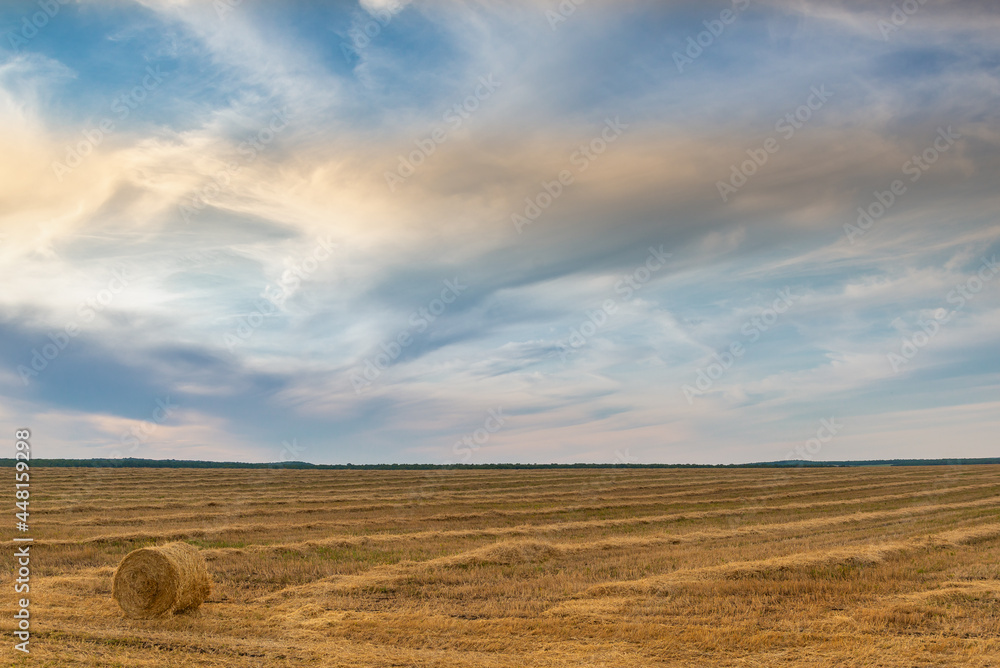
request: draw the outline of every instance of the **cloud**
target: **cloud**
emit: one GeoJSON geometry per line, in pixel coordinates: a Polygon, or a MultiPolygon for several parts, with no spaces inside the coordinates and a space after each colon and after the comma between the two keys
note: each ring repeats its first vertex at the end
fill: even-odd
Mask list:
{"type": "Polygon", "coordinates": [[[409,0],[360,0],[360,5],[367,11],[373,15],[377,16],[383,12],[396,13],[410,4],[409,0]]]}
{"type": "MultiPolygon", "coordinates": [[[[998,166],[996,46],[987,38],[996,14],[982,2],[924,7],[886,41],[877,31],[882,10],[863,3],[768,2],[754,7],[681,73],[672,55],[713,16],[695,4],[582,5],[553,31],[541,3],[420,2],[381,20],[391,3],[371,0],[358,5],[275,7],[248,1],[221,16],[208,4],[147,1],[136,7],[89,4],[91,29],[59,48],[42,39],[0,60],[0,282],[13,288],[0,292],[0,392],[25,415],[59,422],[60,453],[109,451],[117,434],[147,420],[154,401],[168,395],[184,406],[149,451],[266,458],[285,440],[297,438],[314,461],[443,461],[491,407],[503,406],[512,419],[477,456],[500,461],[613,461],[625,447],[640,461],[724,461],[762,459],[815,431],[813,422],[831,411],[865,425],[874,451],[897,452],[900,439],[875,430],[879,413],[901,434],[906,410],[935,405],[939,434],[951,423],[945,407],[978,404],[997,378],[987,359],[999,307],[992,282],[898,375],[885,358],[997,249],[995,176],[998,166]],[[54,171],[150,66],[167,73],[163,84],[61,180],[54,171]],[[732,342],[747,343],[747,354],[691,405],[680,389],[732,342]],[[16,369],[71,322],[81,333],[26,390],[16,369]],[[741,330],[787,286],[802,298],[752,345],[741,330]],[[899,178],[907,191],[853,244],[843,230],[899,178]],[[627,298],[615,286],[643,264],[651,246],[672,254],[669,263],[627,298]],[[914,180],[903,169],[949,125],[962,136],[914,180]],[[403,333],[412,336],[365,390],[356,393],[352,377],[403,333]],[[567,359],[564,342],[609,298],[618,308],[567,359]],[[779,145],[723,202],[719,190],[771,137],[779,145]],[[469,286],[434,319],[419,315],[440,295],[445,279],[469,286]],[[834,93],[797,126],[789,125],[817,86],[834,93]],[[379,28],[353,55],[341,49],[367,23],[379,28]],[[111,293],[117,273],[127,273],[127,285],[111,293]],[[533,222],[518,229],[513,220],[532,211],[533,222]],[[317,262],[319,243],[334,250],[317,262]]],[[[938,451],[928,437],[914,447],[929,456],[938,451]]]]}

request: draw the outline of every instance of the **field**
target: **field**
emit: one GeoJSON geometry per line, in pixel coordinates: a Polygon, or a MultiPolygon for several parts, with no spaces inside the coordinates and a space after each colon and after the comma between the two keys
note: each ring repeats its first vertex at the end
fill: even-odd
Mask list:
{"type": "Polygon", "coordinates": [[[634,667],[665,666],[1000,666],[1000,466],[801,469],[340,471],[157,469],[118,470],[53,468],[32,470],[32,652],[29,660],[12,651],[14,548],[3,549],[2,665],[71,666],[581,666],[634,667]],[[215,582],[211,597],[198,611],[156,620],[126,620],[110,596],[113,568],[128,551],[170,540],[186,540],[202,549],[215,582]]]}

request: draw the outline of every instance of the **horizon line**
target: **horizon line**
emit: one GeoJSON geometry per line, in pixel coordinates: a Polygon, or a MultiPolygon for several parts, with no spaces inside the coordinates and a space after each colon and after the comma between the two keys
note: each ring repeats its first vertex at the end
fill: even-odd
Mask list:
{"type": "MultiPolygon", "coordinates": [[[[433,464],[411,463],[319,464],[297,460],[289,460],[278,462],[245,462],[202,460],[129,458],[40,458],[31,461],[36,467],[83,468],[233,468],[258,469],[263,468],[315,470],[376,469],[420,470],[447,469],[590,468],[640,469],[647,468],[809,468],[899,466],[980,465],[1000,464],[1000,457],[953,458],[906,458],[859,460],[787,460],[718,464],[682,463],[606,463],[586,462],[564,463],[533,463],[515,462],[433,464]]],[[[0,458],[0,467],[14,467],[19,460],[12,458],[0,458]]]]}

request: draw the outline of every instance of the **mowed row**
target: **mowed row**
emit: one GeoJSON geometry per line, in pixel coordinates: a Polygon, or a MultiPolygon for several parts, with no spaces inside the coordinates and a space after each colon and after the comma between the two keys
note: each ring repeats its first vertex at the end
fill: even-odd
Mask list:
{"type": "MultiPolygon", "coordinates": [[[[1000,648],[1000,466],[791,469],[611,469],[416,471],[326,471],[218,469],[32,469],[32,665],[198,666],[993,666],[1000,648]],[[126,620],[110,596],[112,571],[123,556],[136,548],[182,539],[202,549],[216,585],[200,611],[154,620],[126,620]]],[[[0,630],[13,631],[13,548],[2,553],[6,595],[0,630]]]]}

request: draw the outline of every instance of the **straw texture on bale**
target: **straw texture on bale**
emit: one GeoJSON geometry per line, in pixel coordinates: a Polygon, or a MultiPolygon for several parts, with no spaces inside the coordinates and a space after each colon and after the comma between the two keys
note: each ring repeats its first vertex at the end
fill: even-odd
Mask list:
{"type": "Polygon", "coordinates": [[[126,555],[117,568],[114,577],[112,595],[122,609],[129,617],[144,618],[195,609],[207,598],[211,589],[211,583],[204,559],[196,548],[186,543],[176,542],[157,547],[137,549],[126,555]]]}

